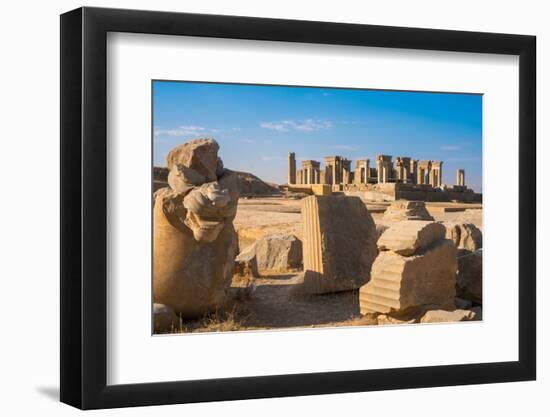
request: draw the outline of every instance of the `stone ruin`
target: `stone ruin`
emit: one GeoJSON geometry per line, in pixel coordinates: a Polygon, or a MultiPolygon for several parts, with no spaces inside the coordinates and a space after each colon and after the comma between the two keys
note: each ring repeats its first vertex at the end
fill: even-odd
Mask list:
{"type": "MultiPolygon", "coordinates": [[[[321,162],[313,160],[301,160],[301,169],[297,169],[295,152],[288,152],[288,184],[324,184],[339,185],[398,182],[442,187],[442,170],[443,162],[427,160],[423,161],[415,160],[409,157],[398,156],[394,163],[391,155],[376,155],[376,168],[371,168],[369,159],[356,160],[355,169],[351,170],[351,160],[338,155],[325,157],[325,167],[321,169],[321,162]]],[[[460,168],[457,172],[457,186],[465,186],[465,170],[460,168]]]]}
{"type": "Polygon", "coordinates": [[[364,191],[384,194],[391,200],[448,201],[481,202],[481,195],[468,188],[465,183],[465,169],[458,169],[456,175],[456,185],[446,185],[442,184],[443,172],[443,161],[419,160],[404,156],[397,156],[394,161],[392,155],[376,155],[375,166],[371,167],[369,159],[360,159],[355,161],[355,166],[352,170],[352,161],[342,156],[326,156],[323,168],[320,161],[310,160],[301,160],[301,169],[297,169],[296,155],[293,151],[288,153],[287,185],[289,190],[302,192],[307,191],[316,195],[327,195],[327,187],[332,192],[349,192],[364,191]]]}
{"type": "Polygon", "coordinates": [[[371,275],[371,267],[377,255],[376,241],[378,237],[375,224],[364,203],[357,197],[321,196],[310,196],[302,200],[303,242],[304,288],[305,292],[311,294],[318,294],[357,289],[367,282],[371,275]]]}
{"type": "Polygon", "coordinates": [[[219,146],[215,140],[208,138],[199,138],[173,148],[167,157],[169,187],[158,190],[155,194],[153,221],[154,225],[153,242],[153,297],[155,303],[167,306],[182,317],[196,317],[219,308],[226,300],[226,292],[231,282],[237,245],[237,236],[233,226],[239,195],[237,176],[232,171],[225,169],[218,155],[219,146]]]}
{"type": "MultiPolygon", "coordinates": [[[[303,269],[303,289],[306,294],[321,294],[358,289],[361,314],[373,313],[379,325],[420,321],[424,323],[469,320],[482,317],[471,305],[482,304],[482,233],[476,226],[465,221],[436,223],[427,211],[423,201],[394,201],[382,218],[389,223],[376,225],[366,206],[359,198],[339,195],[325,195],[334,182],[361,184],[379,173],[383,182],[394,176],[405,184],[411,179],[411,169],[415,169],[417,181],[441,182],[441,165],[428,161],[415,161],[405,157],[398,158],[396,170],[392,172],[391,157],[384,155],[377,160],[378,172],[369,167],[369,160],[356,161],[355,171],[351,171],[351,161],[340,157],[327,158],[327,168],[323,171],[315,161],[306,161],[302,172],[289,170],[289,180],[306,181],[319,189],[318,194],[302,199],[302,241],[293,235],[265,235],[236,256],[238,244],[233,224],[239,197],[239,183],[236,173],[225,169],[218,155],[219,145],[212,139],[200,138],[176,147],[167,156],[167,186],[155,192],[154,211],[154,237],[153,288],[155,328],[162,332],[175,329],[183,318],[194,318],[216,311],[225,304],[233,275],[255,278],[265,271],[285,272],[303,269]],[[403,318],[398,315],[421,309],[424,317],[403,318]]],[[[464,172],[457,177],[463,182],[464,172]]]]}
{"type": "Polygon", "coordinates": [[[388,207],[384,213],[383,220],[386,221],[418,220],[428,220],[433,221],[434,219],[429,213],[424,202],[420,201],[413,201],[399,200],[394,202],[388,207]]]}
{"type": "Polygon", "coordinates": [[[453,242],[445,238],[446,229],[442,224],[428,221],[403,221],[394,224],[384,232],[378,241],[378,247],[381,251],[372,266],[370,281],[359,290],[360,310],[362,314],[373,313],[403,313],[415,308],[434,307],[454,308],[457,261],[457,250],[453,242]]]}
{"type": "Polygon", "coordinates": [[[282,272],[295,271],[302,268],[302,243],[295,235],[279,234],[271,234],[260,237],[252,244],[245,248],[235,259],[235,272],[238,276],[245,277],[258,277],[263,272],[282,272]]]}
{"type": "Polygon", "coordinates": [[[454,243],[458,252],[458,260],[457,283],[456,288],[458,297],[472,303],[481,304],[482,300],[482,260],[483,256],[482,245],[482,233],[473,223],[451,222],[444,223],[446,230],[446,237],[454,243]]]}

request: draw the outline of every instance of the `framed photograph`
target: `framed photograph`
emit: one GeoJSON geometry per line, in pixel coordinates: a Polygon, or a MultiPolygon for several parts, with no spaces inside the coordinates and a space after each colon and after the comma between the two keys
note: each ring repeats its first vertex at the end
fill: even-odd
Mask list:
{"type": "Polygon", "coordinates": [[[306,395],[531,380],[536,378],[536,254],[535,37],[531,36],[226,16],[93,8],[82,8],[61,15],[61,401],[85,409],[306,395]]]}

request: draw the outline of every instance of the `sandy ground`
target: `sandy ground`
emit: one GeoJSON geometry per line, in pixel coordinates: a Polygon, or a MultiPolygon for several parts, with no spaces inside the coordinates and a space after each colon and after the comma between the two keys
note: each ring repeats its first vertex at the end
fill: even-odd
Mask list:
{"type": "MultiPolygon", "coordinates": [[[[327,327],[375,324],[368,317],[362,318],[359,313],[358,291],[353,291],[313,296],[301,294],[300,285],[302,278],[299,270],[293,273],[263,273],[261,277],[255,279],[252,293],[249,281],[234,276],[231,291],[232,300],[225,310],[199,320],[185,323],[180,331],[221,331],[278,328],[307,327],[327,327]]],[[[261,236],[273,233],[291,233],[301,238],[302,232],[301,227],[300,200],[287,198],[249,198],[240,200],[237,214],[234,223],[239,236],[239,243],[241,251],[261,236]]],[[[436,221],[469,221],[482,229],[481,204],[437,203],[428,203],[427,208],[436,221]]],[[[376,223],[386,223],[383,218],[383,213],[389,203],[366,203],[376,223]]]]}

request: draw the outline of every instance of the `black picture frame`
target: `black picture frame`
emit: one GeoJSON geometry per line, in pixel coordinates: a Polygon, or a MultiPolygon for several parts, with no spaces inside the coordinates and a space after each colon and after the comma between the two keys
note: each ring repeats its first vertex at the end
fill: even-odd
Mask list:
{"type": "Polygon", "coordinates": [[[536,376],[536,132],[536,38],[532,36],[350,24],[163,12],[92,8],[84,7],[61,15],[61,358],[61,401],[79,408],[88,409],[323,394],[533,380],[536,376]],[[122,32],[362,46],[517,55],[519,60],[519,234],[519,361],[507,362],[264,376],[107,386],[106,240],[107,236],[107,180],[106,41],[108,32],[122,32]]]}

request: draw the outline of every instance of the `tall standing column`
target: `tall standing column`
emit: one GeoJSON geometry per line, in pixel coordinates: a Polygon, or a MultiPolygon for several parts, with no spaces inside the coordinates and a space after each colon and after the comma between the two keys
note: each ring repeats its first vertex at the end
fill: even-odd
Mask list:
{"type": "Polygon", "coordinates": [[[289,152],[288,157],[288,184],[295,184],[296,182],[296,166],[295,153],[293,152],[289,152]]]}
{"type": "Polygon", "coordinates": [[[422,168],[418,168],[417,173],[417,184],[421,185],[424,184],[424,171],[422,168]]]}
{"type": "Polygon", "coordinates": [[[411,158],[410,165],[410,169],[411,181],[413,184],[417,184],[418,183],[417,172],[417,161],[412,159],[411,158]]]}
{"type": "Polygon", "coordinates": [[[465,173],[464,169],[458,169],[457,172],[457,179],[456,181],[457,185],[461,186],[465,186],[465,173]]]}

